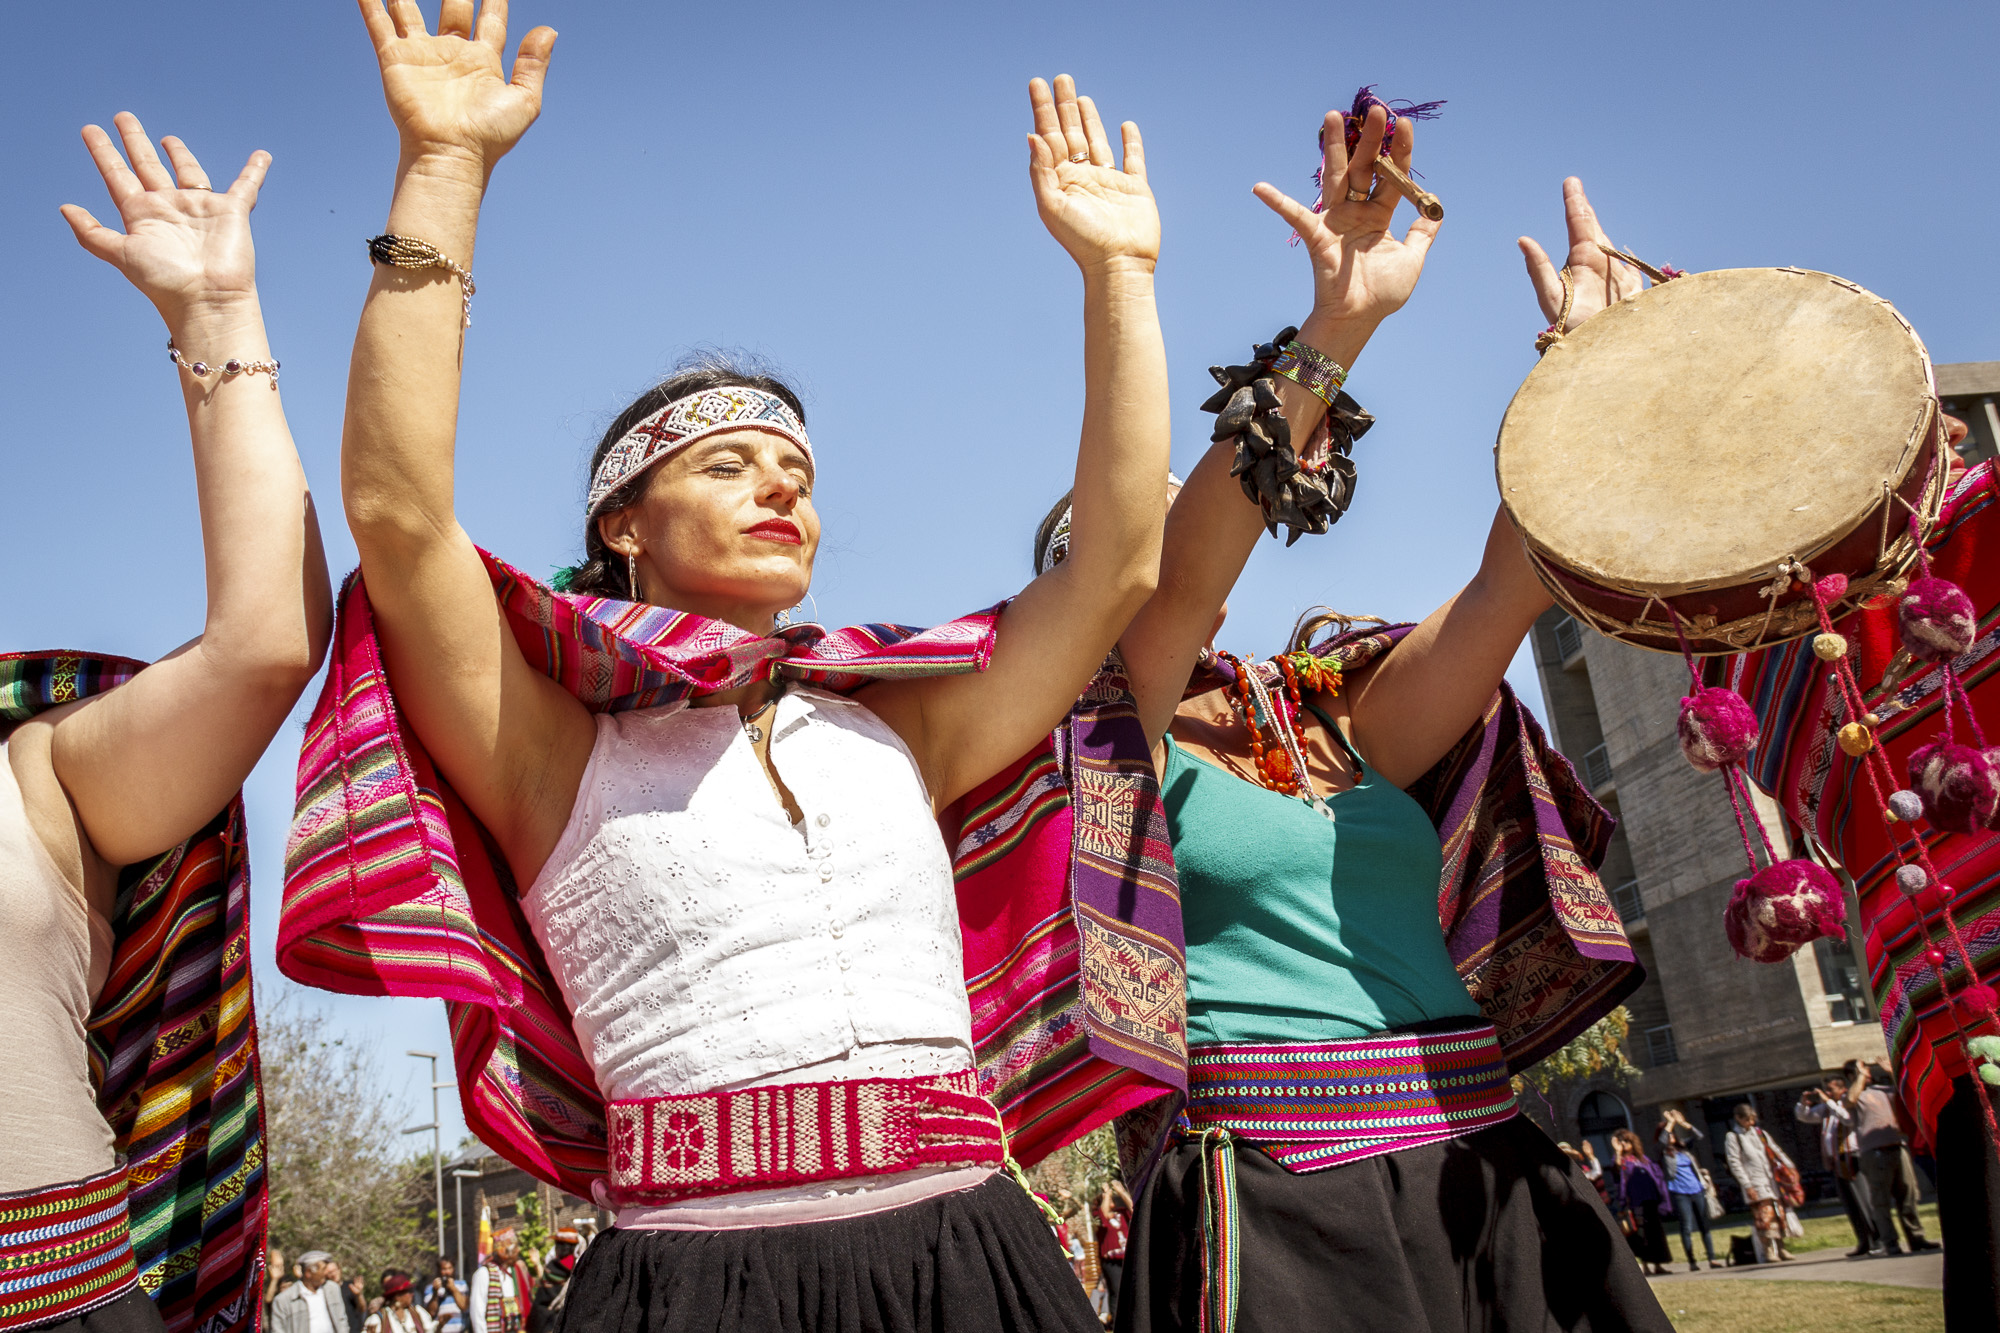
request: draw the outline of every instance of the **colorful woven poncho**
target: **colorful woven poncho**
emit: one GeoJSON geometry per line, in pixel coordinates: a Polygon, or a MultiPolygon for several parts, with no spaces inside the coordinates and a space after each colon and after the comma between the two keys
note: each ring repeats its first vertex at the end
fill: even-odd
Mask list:
{"type": "MultiPolygon", "coordinates": [[[[232,1333],[253,1328],[260,1306],[267,1214],[263,1121],[249,970],[249,890],[243,809],[240,796],[195,836],[157,859],[122,870],[113,921],[114,949],[111,967],[88,1025],[89,1058],[100,1110],[110,1124],[129,1179],[131,1240],[141,1286],[154,1300],[170,1333],[232,1333]]],[[[17,723],[46,709],[103,693],[133,678],[145,663],[72,651],[0,655],[0,722],[17,723]]]]}
{"type": "MultiPolygon", "coordinates": [[[[1927,1139],[1958,1075],[1968,1072],[1935,970],[1922,958],[1924,943],[1912,903],[1896,889],[1889,825],[1873,802],[1860,760],[1841,752],[1835,734],[1849,718],[1825,666],[1803,640],[1710,665],[1712,683],[1736,682],[1762,723],[1749,775],[1854,878],[1861,906],[1860,935],[1888,1048],[1894,1055],[1900,1094],[1927,1139]]],[[[2000,485],[1991,461],[1962,473],[1952,484],[1929,548],[1936,575],[1962,586],[1979,610],[1978,637],[1955,667],[1984,728],[2000,732],[2000,485]]],[[[1884,680],[1900,646],[1895,605],[1852,612],[1834,626],[1856,646],[1855,670],[1869,709],[1885,719],[1875,732],[1895,773],[1904,773],[1910,752],[1939,733],[1943,707],[1939,669],[1924,662],[1884,680]]],[[[1990,983],[2000,974],[2000,833],[1947,834],[1924,823],[1895,827],[1923,829],[1931,859],[1958,894],[1952,906],[1977,974],[1990,983]]]]}
{"type": "MultiPolygon", "coordinates": [[[[306,732],[278,946],[280,970],[305,983],[347,993],[426,996],[447,1001],[466,1121],[485,1143],[535,1176],[588,1198],[592,1179],[605,1174],[604,1106],[566,1011],[490,842],[402,723],[381,659],[365,590],[357,575],[344,588],[327,681],[306,732]]],[[[1126,1101],[1184,1087],[1178,914],[1161,813],[1148,816],[1135,769],[1151,765],[1119,748],[1096,720],[1122,706],[1113,691],[1081,702],[1059,734],[1067,751],[1054,770],[1038,763],[1015,795],[995,805],[982,787],[942,822],[958,866],[983,1089],[1000,1105],[1017,1157],[1028,1161],[1095,1126],[1126,1101]],[[1102,811],[1106,834],[1076,866],[1043,825],[1049,781],[1062,787],[1061,807],[1102,811]],[[1131,973],[1144,973],[1155,1013],[1139,1018],[1098,997],[1097,976],[1129,999],[1131,973]],[[1134,830],[1149,831],[1148,855],[1131,861],[1112,857],[1134,830]],[[1061,1040],[1046,1043],[1037,1024],[1057,1009],[1061,1040]],[[966,883],[1001,861],[1021,871],[966,883]]],[[[767,671],[844,693],[875,680],[982,670],[990,659],[999,608],[926,631],[878,624],[830,632],[808,624],[762,639],[723,623],[651,606],[557,592],[487,555],[494,591],[528,660],[597,712],[650,707],[746,682],[767,671]]]]}

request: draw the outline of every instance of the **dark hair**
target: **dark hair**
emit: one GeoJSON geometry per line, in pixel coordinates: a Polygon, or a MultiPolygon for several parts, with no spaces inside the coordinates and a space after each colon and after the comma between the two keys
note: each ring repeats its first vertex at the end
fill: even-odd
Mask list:
{"type": "Polygon", "coordinates": [[[1074,489],[1064,492],[1039,523],[1035,531],[1031,560],[1034,574],[1037,578],[1048,571],[1044,564],[1045,551],[1053,531],[1071,505],[1074,489]]]}
{"type": "MultiPolygon", "coordinates": [[[[638,423],[675,400],[709,389],[741,386],[758,389],[781,398],[805,423],[805,412],[797,392],[769,365],[749,355],[704,347],[681,358],[667,377],[638,397],[613,420],[591,454],[591,476],[613,446],[638,423]]],[[[586,517],[584,528],[584,560],[559,584],[565,591],[620,598],[632,598],[625,562],[606,546],[599,532],[598,518],[633,504],[647,483],[647,471],[610,494],[596,516],[586,517]]]]}

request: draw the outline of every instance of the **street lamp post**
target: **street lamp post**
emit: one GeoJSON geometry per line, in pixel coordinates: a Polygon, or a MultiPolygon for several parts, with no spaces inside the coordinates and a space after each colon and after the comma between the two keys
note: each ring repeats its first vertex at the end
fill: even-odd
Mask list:
{"type": "Polygon", "coordinates": [[[456,1087],[455,1082],[439,1082],[436,1077],[438,1056],[434,1053],[412,1050],[405,1053],[411,1057],[430,1060],[430,1085],[432,1093],[433,1117],[429,1124],[407,1128],[402,1133],[409,1134],[429,1130],[433,1135],[433,1158],[436,1224],[437,1230],[437,1254],[442,1255],[444,1251],[444,1231],[441,1140],[441,1118],[439,1113],[438,1092],[442,1087],[456,1087]]]}
{"type": "Polygon", "coordinates": [[[455,1184],[454,1220],[456,1235],[456,1267],[459,1280],[469,1281],[464,1275],[467,1270],[463,1260],[464,1239],[463,1232],[463,1180],[469,1178],[478,1179],[482,1173],[478,1170],[459,1167],[452,1172],[455,1184]]]}

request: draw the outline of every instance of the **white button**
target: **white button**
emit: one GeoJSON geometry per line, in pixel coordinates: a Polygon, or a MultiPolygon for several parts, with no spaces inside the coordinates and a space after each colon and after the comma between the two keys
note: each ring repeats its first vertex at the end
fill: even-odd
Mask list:
{"type": "Polygon", "coordinates": [[[823,882],[829,882],[834,876],[834,869],[829,862],[822,862],[820,866],[820,877],[823,882]]]}
{"type": "Polygon", "coordinates": [[[844,951],[837,955],[837,960],[839,967],[843,970],[847,970],[851,968],[851,957],[844,951]]]}
{"type": "Polygon", "coordinates": [[[830,816],[825,813],[820,813],[816,818],[816,822],[819,827],[824,828],[830,824],[830,816]]]}
{"type": "Polygon", "coordinates": [[[837,919],[831,923],[830,932],[832,936],[837,939],[844,937],[844,922],[837,919]]]}

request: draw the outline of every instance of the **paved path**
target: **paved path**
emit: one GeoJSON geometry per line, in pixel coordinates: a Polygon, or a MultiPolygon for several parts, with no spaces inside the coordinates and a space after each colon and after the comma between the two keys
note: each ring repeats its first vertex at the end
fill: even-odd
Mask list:
{"type": "Polygon", "coordinates": [[[1832,1248],[1804,1253],[1792,1261],[1687,1272],[1684,1263],[1676,1264],[1674,1274],[1650,1279],[1661,1288],[1688,1282],[1741,1279],[1857,1282],[1937,1290],[1942,1290],[1943,1262],[1941,1250],[1883,1258],[1848,1258],[1844,1249],[1832,1248]]]}

